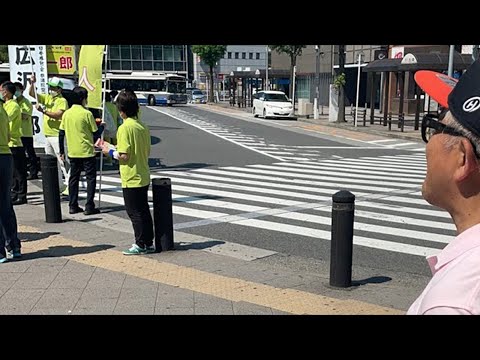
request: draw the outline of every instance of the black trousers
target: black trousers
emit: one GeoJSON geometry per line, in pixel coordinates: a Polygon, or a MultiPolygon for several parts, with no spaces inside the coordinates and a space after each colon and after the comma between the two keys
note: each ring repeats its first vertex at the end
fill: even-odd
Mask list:
{"type": "Polygon", "coordinates": [[[143,248],[153,245],[154,232],[153,229],[153,223],[148,202],[148,192],[149,184],[148,186],[137,188],[122,188],[126,211],[132,222],[135,237],[135,241],[138,246],[143,248]]]}
{"type": "Polygon", "coordinates": [[[33,137],[21,137],[22,142],[26,153],[27,159],[27,167],[30,173],[30,175],[36,176],[38,173],[39,166],[38,165],[38,160],[35,151],[34,146],[33,137]]]}
{"type": "Polygon", "coordinates": [[[85,171],[87,183],[87,197],[85,206],[85,210],[91,210],[95,208],[94,198],[96,186],[96,165],[95,156],[87,158],[75,158],[69,157],[70,163],[70,174],[68,186],[69,188],[69,207],[74,208],[78,207],[78,199],[79,183],[81,172],[85,171]]]}
{"type": "Polygon", "coordinates": [[[27,193],[27,175],[26,160],[25,151],[23,147],[9,147],[12,153],[14,166],[12,187],[11,189],[12,193],[12,197],[22,200],[26,199],[27,193]]]}

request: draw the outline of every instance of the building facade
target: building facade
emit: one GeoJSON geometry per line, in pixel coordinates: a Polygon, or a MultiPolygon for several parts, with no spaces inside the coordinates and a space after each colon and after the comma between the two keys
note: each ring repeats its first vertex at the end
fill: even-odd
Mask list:
{"type": "Polygon", "coordinates": [[[189,49],[187,45],[110,45],[108,49],[108,57],[107,70],[114,72],[146,71],[150,72],[154,71],[180,74],[184,76],[188,76],[189,70],[189,49]]]}
{"type": "MultiPolygon", "coordinates": [[[[224,89],[224,85],[223,80],[233,71],[249,71],[264,70],[266,69],[267,51],[267,45],[227,45],[227,49],[222,59],[220,59],[214,69],[214,73],[215,87],[220,90],[224,89]]],[[[209,66],[205,64],[194,53],[193,58],[194,66],[194,85],[201,89],[206,89],[208,85],[207,80],[207,76],[209,72],[209,66]]]]}

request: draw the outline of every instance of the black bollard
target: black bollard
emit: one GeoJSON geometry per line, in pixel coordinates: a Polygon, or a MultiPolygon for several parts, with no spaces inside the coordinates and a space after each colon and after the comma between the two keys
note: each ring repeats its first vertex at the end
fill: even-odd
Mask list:
{"type": "Polygon", "coordinates": [[[331,245],[330,274],[330,285],[337,287],[347,287],[351,286],[352,263],[353,237],[354,221],[354,209],[355,195],[347,191],[343,190],[336,193],[332,197],[333,201],[332,210],[331,245]]]}
{"type": "Polygon", "coordinates": [[[56,156],[44,154],[40,158],[43,193],[44,200],[46,223],[58,223],[62,222],[62,216],[60,202],[60,195],[58,177],[58,162],[56,156]]]}
{"type": "Polygon", "coordinates": [[[154,211],[155,241],[155,251],[158,252],[174,249],[173,216],[172,213],[172,201],[171,180],[168,178],[157,178],[152,180],[153,203],[154,211]]]}

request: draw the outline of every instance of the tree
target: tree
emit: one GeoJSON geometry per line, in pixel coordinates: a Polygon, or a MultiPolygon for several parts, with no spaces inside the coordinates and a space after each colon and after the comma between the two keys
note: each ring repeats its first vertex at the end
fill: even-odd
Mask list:
{"type": "Polygon", "coordinates": [[[0,62],[7,62],[9,61],[8,52],[8,45],[0,45],[0,62]]]}
{"type": "Polygon", "coordinates": [[[219,60],[224,57],[227,46],[223,45],[192,45],[192,52],[199,56],[203,62],[209,66],[209,78],[210,83],[209,92],[209,101],[212,102],[214,101],[213,88],[214,85],[213,70],[219,60]]]}
{"type": "Polygon", "coordinates": [[[293,90],[294,72],[294,68],[296,65],[297,56],[301,56],[303,48],[306,48],[306,45],[269,45],[270,48],[280,54],[285,54],[289,56],[291,65],[290,74],[290,82],[289,91],[290,97],[294,98],[293,90]]]}
{"type": "MultiPolygon", "coordinates": [[[[345,105],[344,84],[344,80],[339,82],[339,86],[338,109],[338,114],[337,121],[338,123],[345,122],[345,105]]],[[[339,45],[339,72],[338,77],[342,77],[343,80],[345,76],[345,45],[339,45]]]]}

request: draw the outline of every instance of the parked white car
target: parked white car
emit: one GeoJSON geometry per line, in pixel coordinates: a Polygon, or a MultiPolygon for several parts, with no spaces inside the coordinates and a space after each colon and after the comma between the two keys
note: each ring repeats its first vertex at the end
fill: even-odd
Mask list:
{"type": "Polygon", "coordinates": [[[255,117],[262,116],[265,118],[273,117],[282,118],[294,118],[294,112],[292,104],[284,92],[278,91],[259,91],[253,95],[253,107],[252,112],[255,117]]]}

